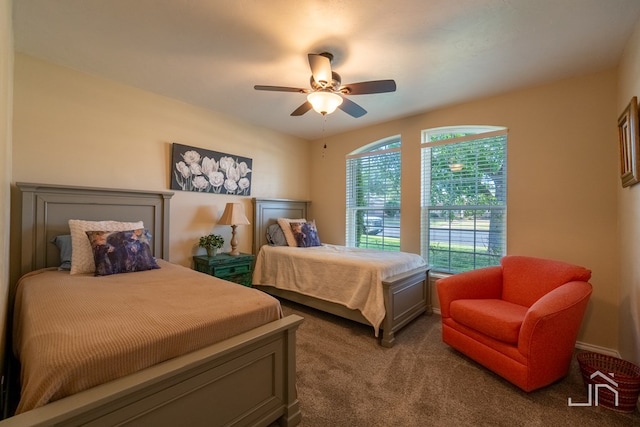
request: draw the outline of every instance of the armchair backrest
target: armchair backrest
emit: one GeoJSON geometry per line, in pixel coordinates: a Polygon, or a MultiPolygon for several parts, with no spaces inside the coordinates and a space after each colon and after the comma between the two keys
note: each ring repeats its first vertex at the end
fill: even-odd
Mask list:
{"type": "Polygon", "coordinates": [[[513,255],[504,257],[500,260],[503,271],[503,282],[502,299],[517,304],[528,307],[532,305],[543,296],[554,289],[566,283],[573,281],[582,281],[587,282],[591,276],[591,271],[585,268],[559,261],[525,256],[517,256],[513,255]]]}

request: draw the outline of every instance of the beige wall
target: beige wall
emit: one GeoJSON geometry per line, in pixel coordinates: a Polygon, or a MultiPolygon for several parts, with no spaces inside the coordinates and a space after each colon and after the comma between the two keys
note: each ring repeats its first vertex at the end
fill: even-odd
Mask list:
{"type": "Polygon", "coordinates": [[[0,243],[0,350],[0,370],[4,365],[7,305],[9,282],[9,269],[10,255],[9,246],[10,224],[10,199],[12,135],[11,123],[12,115],[13,67],[13,54],[12,5],[11,0],[0,0],[0,243]]]}
{"type": "MultiPolygon", "coordinates": [[[[620,274],[619,315],[619,348],[621,356],[625,359],[640,365],[640,216],[640,183],[623,189],[618,181],[617,190],[619,233],[620,274]]],[[[618,98],[616,112],[621,113],[628,104],[632,96],[640,97],[640,23],[639,21],[634,32],[625,49],[619,70],[618,98]]]]}
{"type": "MultiPolygon", "coordinates": [[[[168,190],[171,163],[170,150],[172,142],[248,157],[253,160],[252,197],[309,198],[309,145],[306,141],[241,122],[227,116],[134,88],[62,67],[21,54],[15,54],[13,181],[101,187],[158,190],[168,190]]],[[[205,251],[195,246],[198,237],[211,231],[222,234],[226,241],[224,250],[228,250],[231,231],[230,226],[215,226],[226,203],[237,198],[229,196],[176,191],[171,203],[171,234],[170,261],[187,266],[191,265],[191,256],[205,251]]],[[[251,226],[239,226],[238,231],[240,251],[251,252],[251,226]]],[[[248,218],[253,215],[249,196],[237,199],[243,202],[248,218]]],[[[20,244],[13,239],[12,248],[20,244]]]]}
{"type": "MultiPolygon", "coordinates": [[[[591,269],[594,291],[579,339],[584,342],[609,349],[617,349],[617,318],[619,273],[618,264],[616,189],[617,185],[616,75],[614,70],[564,80],[550,84],[441,109],[313,142],[311,187],[312,213],[317,222],[321,239],[326,242],[344,244],[345,202],[345,155],[363,145],[391,135],[402,134],[402,221],[401,238],[403,250],[420,254],[420,131],[427,128],[454,125],[494,125],[508,127],[508,223],[507,250],[509,254],[522,254],[553,258],[583,265],[591,269]]],[[[326,126],[330,128],[332,120],[329,116],[326,126]]]]}

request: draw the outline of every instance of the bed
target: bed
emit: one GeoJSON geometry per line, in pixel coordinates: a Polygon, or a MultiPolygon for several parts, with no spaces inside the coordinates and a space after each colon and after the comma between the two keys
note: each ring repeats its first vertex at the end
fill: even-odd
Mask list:
{"type": "MultiPolygon", "coordinates": [[[[376,314],[367,313],[364,306],[337,301],[314,292],[313,288],[323,288],[326,284],[323,277],[329,265],[342,263],[343,275],[356,276],[352,266],[343,264],[344,258],[352,255],[345,252],[347,248],[334,245],[325,245],[319,248],[269,247],[267,239],[267,232],[270,226],[277,223],[278,218],[307,219],[309,202],[284,199],[269,199],[253,198],[254,215],[253,220],[253,251],[257,256],[253,282],[255,287],[277,297],[289,300],[358,322],[373,326],[376,337],[378,325],[382,332],[380,342],[382,346],[389,347],[394,345],[396,332],[423,313],[432,313],[430,293],[428,289],[428,277],[429,269],[420,256],[411,255],[412,259],[401,267],[391,265],[385,271],[394,273],[385,275],[380,272],[379,288],[381,288],[382,320],[374,321],[376,314]],[[288,276],[276,276],[263,272],[266,267],[278,268],[273,264],[281,262],[291,267],[286,269],[288,276]],[[312,276],[319,276],[318,281],[310,284],[301,292],[295,282],[303,282],[302,276],[314,280],[312,276]],[[289,275],[295,271],[297,275],[289,275]]],[[[369,257],[376,263],[382,264],[395,255],[389,252],[369,251],[369,255],[355,254],[355,258],[369,257]]],[[[340,284],[349,285],[350,281],[342,280],[340,284]]]]}
{"type": "MultiPolygon", "coordinates": [[[[125,359],[108,359],[115,363],[105,366],[106,375],[86,361],[72,367],[78,372],[62,395],[47,391],[55,400],[25,390],[19,414],[1,421],[0,426],[53,425],[269,425],[275,422],[281,425],[297,425],[301,418],[295,385],[295,332],[303,318],[294,315],[282,317],[279,302],[274,305],[259,292],[166,262],[168,257],[169,205],[172,193],[90,188],[17,183],[22,199],[22,277],[20,287],[11,291],[16,300],[14,329],[20,333],[12,338],[24,363],[33,366],[47,359],[38,357],[45,336],[31,328],[31,324],[46,324],[47,311],[51,311],[50,329],[57,331],[57,345],[82,353],[85,341],[101,339],[135,323],[136,340],[144,350],[143,356],[130,352],[130,341],[106,341],[109,346],[122,347],[129,352],[125,359]],[[68,221],[71,217],[89,220],[142,221],[152,235],[150,249],[159,267],[129,274],[116,274],[97,278],[90,274],[71,275],[56,268],[60,263],[60,251],[49,242],[55,237],[69,232],[68,221]],[[214,288],[216,297],[233,311],[230,305],[248,298],[254,302],[257,318],[240,320],[240,308],[229,318],[218,308],[209,311],[218,313],[216,323],[207,323],[201,318],[195,322],[187,317],[203,315],[214,288]],[[146,324],[162,324],[170,333],[152,347],[142,345],[154,332],[146,324]],[[103,314],[116,322],[96,332],[85,312],[103,314]],[[152,309],[146,300],[151,298],[144,286],[153,286],[155,299],[165,296],[163,310],[152,309]],[[60,333],[59,318],[84,319],[60,333]],[[87,302],[76,310],[62,309],[66,300],[87,302]],[[123,311],[99,313],[106,306],[121,307],[123,311]],[[197,294],[196,301],[187,301],[184,293],[197,294]],[[188,333],[177,327],[180,322],[188,326],[188,333]],[[84,280],[103,279],[88,286],[84,280]],[[83,292],[93,300],[80,299],[83,292]],[[222,334],[211,338],[214,329],[222,334]],[[125,293],[125,288],[133,289],[134,294],[125,293]],[[127,317],[140,311],[139,317],[127,317]],[[98,379],[89,378],[96,371],[98,379]],[[199,338],[213,341],[204,344],[199,338]],[[234,330],[236,323],[244,326],[234,330]]],[[[48,367],[56,376],[59,365],[47,360],[36,374],[22,373],[27,382],[55,382],[60,379],[43,379],[48,367]]],[[[88,359],[111,353],[106,345],[88,359]]],[[[73,359],[78,355],[69,353],[54,359],[73,359]]],[[[10,379],[17,374],[10,369],[10,379]]]]}

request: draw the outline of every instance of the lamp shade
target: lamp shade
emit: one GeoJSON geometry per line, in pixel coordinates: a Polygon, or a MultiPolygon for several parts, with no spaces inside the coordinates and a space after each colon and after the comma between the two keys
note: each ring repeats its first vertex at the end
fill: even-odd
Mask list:
{"type": "Polygon", "coordinates": [[[323,91],[316,91],[308,94],[307,99],[312,106],[315,111],[319,113],[324,115],[329,114],[335,111],[338,106],[342,104],[343,98],[335,93],[323,91]]]}
{"type": "Polygon", "coordinates": [[[246,225],[251,224],[245,215],[243,205],[240,203],[234,202],[232,203],[227,203],[224,211],[218,223],[218,224],[223,225],[246,225]]]}

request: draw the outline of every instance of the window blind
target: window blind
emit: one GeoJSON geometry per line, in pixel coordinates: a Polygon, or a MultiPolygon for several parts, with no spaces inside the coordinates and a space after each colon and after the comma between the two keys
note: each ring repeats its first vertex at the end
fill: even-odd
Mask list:
{"type": "Polygon", "coordinates": [[[390,141],[386,140],[369,148],[364,151],[353,153],[346,158],[346,205],[347,209],[346,228],[346,246],[383,249],[399,251],[400,247],[400,197],[401,162],[400,141],[398,137],[390,141]]]}
{"type": "Polygon", "coordinates": [[[455,273],[498,264],[500,259],[506,252],[506,204],[507,164],[506,149],[507,137],[506,130],[494,131],[476,135],[456,132],[454,127],[447,132],[434,134],[422,144],[422,196],[421,207],[422,253],[432,267],[433,271],[455,273]]]}

